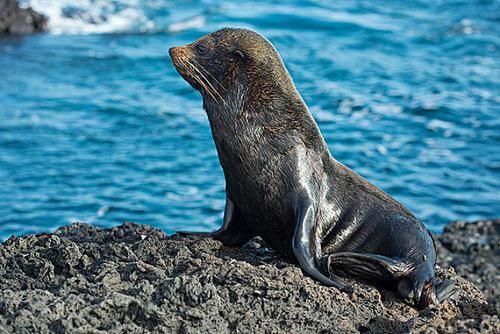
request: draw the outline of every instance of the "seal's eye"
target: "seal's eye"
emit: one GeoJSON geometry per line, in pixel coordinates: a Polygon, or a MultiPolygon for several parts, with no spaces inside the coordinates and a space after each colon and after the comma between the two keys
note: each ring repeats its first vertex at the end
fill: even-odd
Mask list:
{"type": "Polygon", "coordinates": [[[205,43],[198,43],[195,47],[198,53],[198,54],[203,55],[207,53],[209,49],[208,45],[205,43]]]}

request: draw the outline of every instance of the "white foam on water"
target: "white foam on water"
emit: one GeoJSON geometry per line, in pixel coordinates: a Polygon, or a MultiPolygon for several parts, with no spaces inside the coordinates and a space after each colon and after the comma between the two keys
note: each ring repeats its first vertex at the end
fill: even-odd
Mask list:
{"type": "Polygon", "coordinates": [[[191,19],[187,20],[183,22],[173,23],[168,26],[168,31],[171,32],[178,32],[194,28],[199,28],[203,26],[206,22],[206,18],[205,17],[200,15],[201,16],[196,16],[191,19]]]}
{"type": "Polygon", "coordinates": [[[158,22],[149,16],[148,10],[165,6],[163,0],[154,0],[145,2],[140,0],[30,0],[25,0],[20,3],[25,7],[31,6],[37,11],[49,17],[49,32],[55,34],[87,34],[120,33],[129,32],[133,33],[170,32],[178,32],[190,29],[202,27],[206,22],[206,18],[202,15],[198,15],[170,24],[161,23],[161,17],[158,22]]]}
{"type": "Polygon", "coordinates": [[[181,21],[168,24],[160,17],[150,17],[156,9],[167,6],[163,0],[151,0],[147,1],[137,0],[23,0],[20,4],[24,7],[31,6],[37,11],[49,17],[49,32],[53,34],[94,34],[117,33],[144,33],[167,32],[173,33],[201,27],[206,24],[206,17],[202,15],[195,15],[188,18],[184,17],[181,21]]]}
{"type": "Polygon", "coordinates": [[[51,33],[58,34],[96,34],[101,33],[132,32],[146,32],[154,29],[154,22],[148,19],[144,13],[139,0],[122,0],[118,1],[100,0],[25,0],[22,5],[28,5],[32,7],[37,11],[49,17],[49,28],[51,33]]]}

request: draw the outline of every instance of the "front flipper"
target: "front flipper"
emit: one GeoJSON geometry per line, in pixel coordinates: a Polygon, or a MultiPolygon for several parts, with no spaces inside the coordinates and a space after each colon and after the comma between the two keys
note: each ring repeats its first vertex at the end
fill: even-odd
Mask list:
{"type": "Polygon", "coordinates": [[[311,200],[308,197],[298,200],[295,207],[296,221],[296,225],[292,243],[293,252],[298,261],[301,268],[306,274],[326,285],[335,287],[340,290],[345,291],[350,291],[350,287],[343,282],[337,277],[333,275],[330,278],[321,273],[318,267],[321,252],[320,243],[315,233],[316,216],[314,211],[314,207],[311,200]]]}
{"type": "Polygon", "coordinates": [[[222,227],[215,231],[207,233],[205,232],[176,232],[181,235],[192,235],[212,237],[220,241],[227,246],[242,246],[248,241],[256,235],[248,228],[244,218],[239,210],[235,206],[231,200],[226,194],[226,202],[222,227]]]}

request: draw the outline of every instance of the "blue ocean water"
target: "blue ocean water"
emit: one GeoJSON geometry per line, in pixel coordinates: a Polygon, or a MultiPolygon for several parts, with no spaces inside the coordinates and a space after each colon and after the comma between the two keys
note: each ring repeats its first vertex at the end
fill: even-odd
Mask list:
{"type": "Polygon", "coordinates": [[[35,0],[23,2],[49,15],[51,32],[32,36],[0,38],[0,238],[28,233],[45,232],[76,220],[109,227],[127,221],[158,226],[169,233],[178,230],[213,230],[220,224],[224,202],[224,180],[199,95],[181,79],[170,64],[167,48],[189,42],[224,25],[253,28],[268,37],[277,47],[318,124],[334,156],[403,203],[433,231],[439,232],[446,223],[459,218],[468,220],[500,216],[500,1],[491,1],[282,1],[175,1],[35,0]]]}

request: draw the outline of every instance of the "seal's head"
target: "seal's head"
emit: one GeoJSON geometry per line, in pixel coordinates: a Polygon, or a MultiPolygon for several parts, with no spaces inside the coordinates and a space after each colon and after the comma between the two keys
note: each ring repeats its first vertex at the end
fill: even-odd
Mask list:
{"type": "Polygon", "coordinates": [[[252,96],[253,100],[270,99],[274,96],[282,96],[284,92],[290,91],[297,92],[288,74],[278,53],[269,41],[257,33],[247,29],[225,28],[204,36],[191,44],[171,48],[169,52],[173,63],[176,69],[187,82],[201,93],[205,101],[225,104],[227,100],[235,100],[237,92],[244,90],[252,96]]]}

